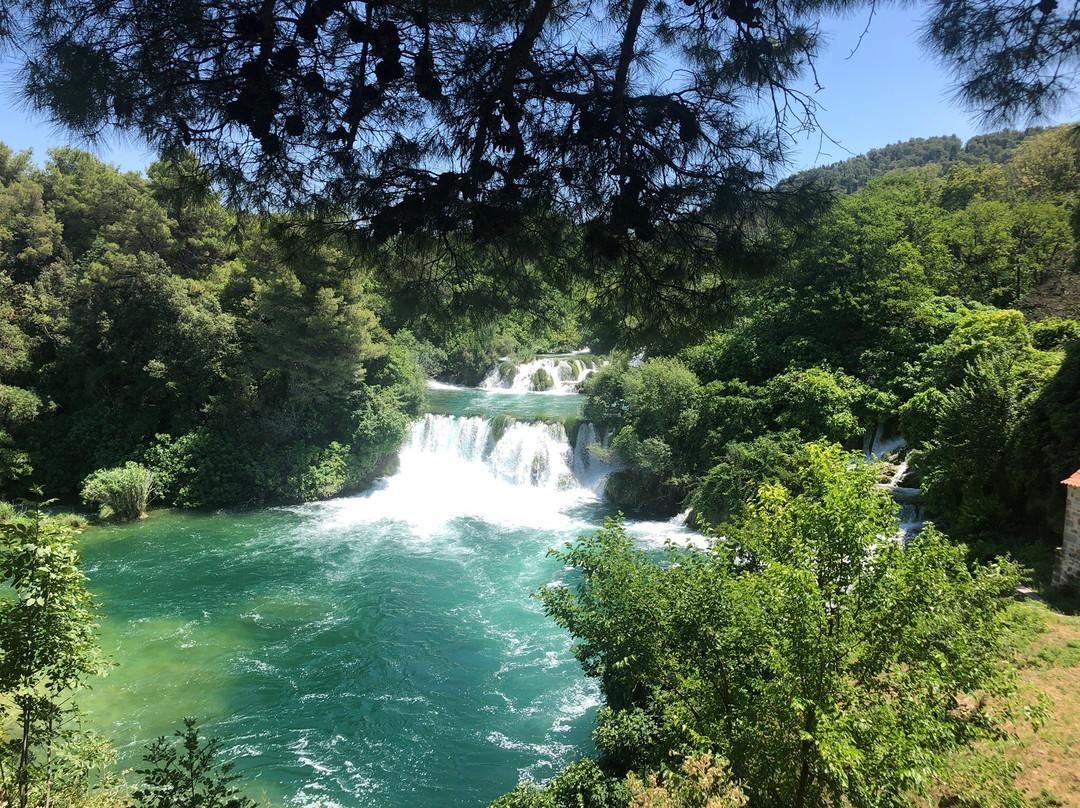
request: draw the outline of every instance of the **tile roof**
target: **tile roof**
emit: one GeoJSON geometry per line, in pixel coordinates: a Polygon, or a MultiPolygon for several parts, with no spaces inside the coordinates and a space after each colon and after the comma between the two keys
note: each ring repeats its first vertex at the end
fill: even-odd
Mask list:
{"type": "Polygon", "coordinates": [[[1079,470],[1069,477],[1061,481],[1063,485],[1064,484],[1071,487],[1080,487],[1080,470],[1079,470]]]}

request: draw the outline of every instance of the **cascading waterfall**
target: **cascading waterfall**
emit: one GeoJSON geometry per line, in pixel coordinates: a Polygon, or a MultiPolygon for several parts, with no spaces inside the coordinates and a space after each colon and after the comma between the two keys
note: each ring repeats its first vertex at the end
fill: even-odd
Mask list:
{"type": "Polygon", "coordinates": [[[924,507],[921,501],[921,489],[916,487],[902,485],[908,475],[909,468],[907,460],[903,460],[898,466],[887,483],[882,483],[879,487],[889,493],[899,507],[898,519],[899,523],[898,534],[901,540],[905,541],[912,536],[916,535],[925,525],[927,520],[924,515],[924,507]]]}
{"type": "Polygon", "coordinates": [[[575,518],[572,512],[580,505],[598,503],[609,467],[589,457],[588,445],[596,441],[596,430],[584,423],[578,431],[576,446],[571,446],[561,422],[512,421],[495,430],[495,420],[482,417],[428,414],[414,422],[410,439],[401,450],[399,472],[376,483],[372,491],[362,497],[337,500],[322,507],[337,509],[339,521],[346,523],[392,520],[408,522],[414,530],[427,535],[440,530],[454,518],[471,518],[508,527],[532,527],[550,530],[588,529],[589,525],[575,518]]]}
{"type": "Polygon", "coordinates": [[[429,414],[414,423],[411,438],[402,455],[403,470],[417,463],[431,464],[440,458],[471,464],[482,463],[493,478],[513,485],[565,491],[577,488],[593,489],[598,479],[606,477],[611,468],[590,457],[589,446],[600,442],[596,431],[590,422],[581,423],[575,445],[571,446],[563,424],[556,423],[516,421],[509,424],[499,436],[494,433],[492,419],[429,414]]]}
{"type": "Polygon", "coordinates": [[[521,393],[534,391],[567,394],[577,393],[580,383],[589,375],[597,370],[604,362],[588,354],[541,356],[529,362],[516,363],[505,360],[493,367],[479,384],[481,389],[492,391],[505,391],[521,393]]]}
{"type": "MultiPolygon", "coordinates": [[[[903,484],[910,473],[908,462],[906,458],[899,463],[888,482],[882,483],[879,487],[889,493],[899,506],[898,520],[899,522],[898,535],[902,542],[917,534],[925,525],[927,521],[921,499],[921,488],[903,484]]],[[[889,434],[884,423],[879,423],[874,433],[867,432],[864,438],[864,453],[868,460],[880,460],[887,455],[906,454],[906,440],[899,434],[889,434]]]]}
{"type": "Polygon", "coordinates": [[[574,446],[571,467],[576,480],[582,485],[600,496],[604,489],[608,476],[616,469],[607,462],[595,457],[591,447],[606,445],[608,436],[602,436],[591,422],[584,421],[579,426],[576,442],[574,446]]]}

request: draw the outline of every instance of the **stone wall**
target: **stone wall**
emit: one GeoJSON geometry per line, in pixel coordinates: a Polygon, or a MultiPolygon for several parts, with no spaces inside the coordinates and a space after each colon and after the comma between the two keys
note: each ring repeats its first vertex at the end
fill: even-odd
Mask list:
{"type": "Polygon", "coordinates": [[[1052,583],[1054,587],[1080,589],[1080,488],[1070,484],[1067,488],[1067,500],[1062,545],[1058,550],[1054,570],[1052,583]]]}

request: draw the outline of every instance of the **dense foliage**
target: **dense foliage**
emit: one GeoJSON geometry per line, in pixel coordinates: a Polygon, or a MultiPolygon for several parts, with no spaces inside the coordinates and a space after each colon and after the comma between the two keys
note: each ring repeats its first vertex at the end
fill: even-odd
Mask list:
{"type": "Polygon", "coordinates": [[[148,505],[154,493],[154,480],[152,472],[143,466],[130,461],[122,466],[110,469],[101,469],[88,476],[83,482],[81,497],[86,503],[98,503],[102,509],[123,520],[137,519],[146,515],[148,505]]]}
{"type": "MultiPolygon", "coordinates": [[[[407,340],[393,341],[374,312],[384,306],[366,270],[330,240],[311,248],[295,241],[274,222],[258,222],[227,212],[210,191],[192,197],[189,183],[177,180],[184,166],[157,164],[147,178],[121,173],[83,152],[57,149],[40,170],[26,156],[0,149],[0,342],[0,492],[15,493],[35,481],[58,495],[73,496],[90,473],[138,462],[153,471],[156,493],[166,504],[209,505],[322,498],[363,485],[400,444],[423,399],[422,375],[407,340]]],[[[102,478],[87,479],[87,498],[106,502],[102,478]]]]}
{"type": "MultiPolygon", "coordinates": [[[[1075,372],[1080,301],[1073,268],[1074,210],[1080,183],[1075,136],[1069,127],[979,138],[949,163],[940,163],[926,140],[889,148],[890,163],[913,166],[874,177],[820,215],[812,240],[795,251],[779,277],[747,288],[742,316],[731,326],[687,347],[676,342],[658,348],[673,355],[646,360],[640,367],[612,366],[587,381],[585,415],[611,431],[610,448],[624,467],[611,478],[607,492],[624,509],[670,514],[690,504],[704,521],[719,524],[732,516],[765,479],[791,483],[800,443],[821,438],[857,448],[882,425],[886,435],[899,432],[911,446],[910,467],[921,476],[926,504],[960,537],[977,539],[1008,535],[1052,537],[1059,532],[1064,500],[1057,482],[1080,466],[1080,424],[1075,372]],[[999,146],[988,159],[975,159],[991,142],[999,146]]],[[[842,182],[844,164],[829,171],[842,182]]]]}
{"type": "MultiPolygon", "coordinates": [[[[594,735],[600,759],[576,764],[542,791],[523,787],[495,804],[507,808],[628,805],[624,776],[646,777],[669,768],[671,752],[691,758],[708,752],[726,759],[739,790],[719,789],[720,804],[798,808],[829,805],[888,806],[909,789],[926,786],[935,755],[995,724],[983,706],[961,706],[964,694],[1007,692],[1013,680],[1001,662],[1006,595],[1018,584],[1019,570],[1011,563],[969,568],[964,547],[950,542],[931,527],[906,544],[886,539],[895,529],[893,500],[875,486],[874,469],[834,445],[810,444],[792,487],[766,484],[723,538],[713,538],[708,551],[670,548],[663,561],[637,548],[618,521],[556,553],[558,560],[582,573],[577,587],[550,586],[539,593],[546,611],[578,640],[574,651],[588,675],[598,678],[606,703],[594,735]]],[[[720,772],[690,790],[704,804],[704,791],[725,781],[720,772]]]]}
{"type": "MultiPolygon", "coordinates": [[[[332,227],[402,247],[408,285],[437,290],[449,273],[477,280],[487,269],[464,244],[481,243],[515,259],[502,264],[503,289],[529,292],[536,278],[528,260],[542,254],[545,266],[560,264],[558,286],[605,276],[604,289],[636,326],[686,321],[730,298],[733,278],[776,257],[775,231],[800,220],[817,195],[800,183],[774,184],[795,139],[816,128],[817,94],[803,90],[837,12],[863,13],[872,25],[874,4],[865,0],[690,0],[671,2],[596,0],[473,0],[202,0],[87,4],[82,0],[6,0],[0,4],[0,43],[20,68],[25,98],[64,127],[90,139],[114,127],[168,154],[189,149],[247,209],[304,211],[332,227]]],[[[956,71],[961,95],[978,110],[1002,122],[1052,110],[1069,89],[1077,58],[1077,6],[1052,0],[1015,7],[990,0],[939,0],[926,4],[925,46],[956,71]]],[[[481,297],[494,291],[480,280],[481,297]]]]}
{"type": "Polygon", "coordinates": [[[201,737],[194,718],[184,718],[184,730],[177,730],[175,734],[180,743],[172,742],[163,736],[148,745],[144,758],[146,766],[135,771],[142,781],[133,794],[133,808],[256,808],[256,802],[242,795],[234,783],[240,777],[232,773],[232,764],[220,762],[221,743],[218,739],[201,737]]]}

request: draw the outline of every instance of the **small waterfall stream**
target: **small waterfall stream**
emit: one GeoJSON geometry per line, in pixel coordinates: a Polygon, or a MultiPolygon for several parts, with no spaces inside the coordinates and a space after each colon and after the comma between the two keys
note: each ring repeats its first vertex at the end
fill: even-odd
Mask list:
{"type": "Polygon", "coordinates": [[[902,458],[887,482],[881,483],[880,487],[889,493],[899,506],[898,521],[898,536],[904,541],[918,533],[928,521],[925,517],[925,510],[921,500],[921,488],[910,485],[903,485],[910,480],[910,470],[906,452],[906,440],[898,434],[887,435],[884,423],[880,423],[874,433],[868,432],[864,439],[864,452],[868,459],[881,460],[889,455],[898,455],[902,458]]]}

